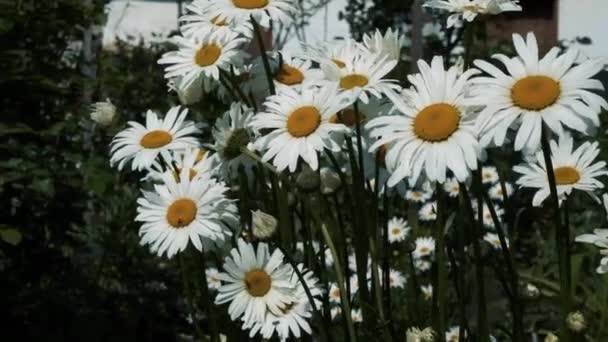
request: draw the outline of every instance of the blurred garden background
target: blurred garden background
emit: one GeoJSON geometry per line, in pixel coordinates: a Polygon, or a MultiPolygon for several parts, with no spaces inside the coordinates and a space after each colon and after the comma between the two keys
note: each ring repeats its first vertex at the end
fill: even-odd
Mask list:
{"type": "MultiPolygon", "coordinates": [[[[138,174],[119,173],[109,165],[109,142],[122,125],[101,126],[90,119],[91,103],[108,99],[118,108],[119,122],[143,119],[147,108],[162,112],[179,102],[174,94],[168,94],[162,69],[156,62],[170,47],[166,38],[178,29],[177,17],[187,1],[17,0],[0,0],[0,89],[1,93],[0,140],[0,277],[4,291],[0,298],[1,318],[4,328],[2,340],[101,341],[174,341],[192,339],[192,331],[176,261],[159,258],[140,246],[135,215],[138,174]]],[[[393,28],[409,34],[404,53],[412,60],[452,51],[457,56],[459,45],[445,44],[444,27],[429,22],[417,0],[300,0],[306,13],[283,32],[271,38],[275,45],[297,48],[297,39],[309,42],[348,36],[358,37],[374,28],[393,28]]],[[[525,12],[507,14],[481,25],[475,35],[480,51],[496,52],[511,49],[511,32],[535,31],[544,51],[556,44],[581,47],[587,56],[608,55],[607,1],[573,1],[530,0],[521,2],[525,12]]],[[[538,274],[556,272],[551,258],[542,259],[543,250],[549,249],[541,237],[543,224],[550,218],[543,208],[525,214],[522,219],[530,221],[519,242],[517,260],[532,283],[538,274]],[[529,265],[531,258],[545,262],[529,265]]],[[[596,321],[597,336],[608,338],[608,279],[606,275],[594,275],[578,286],[588,293],[585,309],[596,321]]],[[[195,119],[215,118],[227,108],[215,98],[206,98],[192,109],[195,119]]],[[[603,214],[571,217],[577,232],[588,231],[603,222],[603,214]]],[[[584,259],[586,249],[578,246],[573,259],[575,272],[593,272],[596,263],[592,258],[584,259]]],[[[598,132],[604,155],[599,159],[606,160],[607,140],[604,132],[598,132]]],[[[553,284],[537,284],[550,294],[553,284]]],[[[235,324],[234,338],[244,338],[235,324]]],[[[505,304],[497,303],[495,309],[500,310],[505,304]]],[[[532,306],[528,315],[536,315],[532,306]]]]}

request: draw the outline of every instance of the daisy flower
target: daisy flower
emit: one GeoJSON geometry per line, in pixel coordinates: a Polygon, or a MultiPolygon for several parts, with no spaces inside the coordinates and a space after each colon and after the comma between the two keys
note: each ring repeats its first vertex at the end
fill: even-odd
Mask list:
{"type": "Polygon", "coordinates": [[[91,107],[91,111],[90,116],[91,120],[103,126],[108,126],[112,124],[117,116],[117,110],[109,98],[104,101],[94,103],[91,107]]]}
{"type": "MultiPolygon", "coordinates": [[[[303,285],[294,271],[291,278],[291,282],[296,284],[295,291],[293,295],[294,302],[281,310],[281,315],[275,315],[271,312],[267,312],[265,321],[254,323],[249,335],[251,339],[259,332],[264,339],[270,339],[276,333],[281,341],[285,341],[291,336],[299,339],[303,333],[312,334],[312,330],[308,322],[312,316],[312,307],[303,285]]],[[[320,307],[322,303],[318,298],[322,295],[322,291],[318,283],[318,279],[313,276],[312,272],[304,268],[303,265],[297,265],[303,276],[317,307],[320,307]]]]}
{"type": "Polygon", "coordinates": [[[251,23],[247,20],[238,20],[235,18],[224,18],[220,19],[220,14],[212,15],[212,2],[203,0],[194,1],[186,7],[189,13],[179,18],[180,21],[185,23],[179,28],[184,36],[190,36],[211,31],[216,31],[222,33],[229,33],[236,32],[248,38],[252,37],[253,30],[251,23]]]}
{"type": "Polygon", "coordinates": [[[159,64],[164,64],[168,65],[165,69],[165,78],[183,77],[179,87],[187,88],[194,82],[202,78],[211,78],[218,81],[220,77],[220,69],[228,70],[231,65],[239,65],[246,54],[239,48],[246,40],[240,37],[236,33],[226,32],[209,31],[199,33],[190,37],[174,36],[175,43],[178,47],[178,51],[171,51],[166,53],[158,61],[159,64]]]}
{"type": "Polygon", "coordinates": [[[221,117],[217,119],[212,132],[215,141],[214,148],[219,156],[220,170],[219,174],[226,180],[234,179],[238,174],[239,167],[243,166],[246,170],[256,163],[251,158],[241,152],[243,148],[253,150],[254,133],[248,128],[254,117],[254,111],[239,102],[233,102],[228,110],[221,117]]]}
{"type": "Polygon", "coordinates": [[[406,279],[404,275],[400,272],[396,270],[391,269],[389,272],[389,284],[391,288],[404,288],[406,283],[406,279]]]}
{"type": "Polygon", "coordinates": [[[373,54],[377,54],[380,56],[388,56],[388,60],[400,60],[401,49],[406,43],[406,36],[398,33],[390,28],[386,30],[384,36],[377,28],[373,35],[364,34],[363,39],[363,46],[373,54]]]}
{"type": "Polygon", "coordinates": [[[257,149],[266,150],[262,158],[265,162],[271,160],[280,172],[288,168],[290,172],[295,172],[300,157],[314,170],[318,169],[319,163],[317,154],[322,152],[326,148],[333,151],[339,151],[340,147],[334,140],[333,134],[340,132],[346,132],[347,128],[343,125],[329,122],[331,116],[343,108],[348,99],[338,94],[336,87],[331,87],[318,88],[304,88],[297,90],[286,88],[278,94],[268,97],[264,104],[266,112],[257,113],[250,126],[259,131],[272,129],[269,133],[261,137],[256,143],[257,149]]]}
{"type": "Polygon", "coordinates": [[[429,256],[433,254],[435,250],[435,242],[434,238],[430,237],[420,237],[415,240],[415,245],[416,245],[415,249],[412,254],[414,258],[418,259],[429,256]]]}
{"type": "Polygon", "coordinates": [[[163,119],[159,119],[157,114],[149,110],[146,115],[146,126],[131,120],[128,124],[130,127],[118,133],[113,139],[111,145],[111,152],[112,156],[110,160],[111,165],[118,163],[118,168],[120,171],[127,162],[132,161],[132,170],[140,170],[149,168],[160,153],[165,159],[170,160],[170,152],[191,147],[196,147],[198,144],[197,140],[190,135],[200,132],[194,123],[185,119],[188,111],[187,108],[182,109],[178,106],[171,108],[163,119]]]}
{"type": "Polygon", "coordinates": [[[519,0],[432,0],[426,2],[423,6],[425,7],[434,8],[452,13],[448,18],[447,23],[447,27],[460,26],[463,19],[471,23],[478,15],[489,14],[495,15],[502,12],[513,11],[521,11],[522,9],[519,4],[519,0]]]}
{"type": "MultiPolygon", "coordinates": [[[[503,201],[503,191],[502,187],[500,183],[497,183],[491,187],[489,191],[489,195],[491,199],[499,201],[503,201]]],[[[511,196],[512,195],[514,190],[512,185],[509,183],[505,183],[505,187],[507,195],[507,198],[511,196]]]]}
{"type": "Polygon", "coordinates": [[[424,285],[420,287],[420,289],[424,297],[424,299],[428,301],[432,299],[433,295],[433,287],[430,283],[429,285],[424,285]]]}
{"type": "Polygon", "coordinates": [[[402,218],[398,217],[394,217],[389,220],[388,225],[388,242],[393,243],[404,241],[408,235],[411,229],[408,225],[406,220],[402,218]]]}
{"type": "Polygon", "coordinates": [[[351,312],[351,317],[353,322],[356,323],[360,323],[364,320],[363,319],[362,313],[360,309],[352,309],[351,312]]]}
{"type": "MultiPolygon", "coordinates": [[[[573,151],[573,139],[567,133],[559,137],[559,144],[553,140],[550,142],[551,156],[558,196],[561,203],[573,190],[580,190],[587,193],[599,203],[599,198],[593,194],[593,190],[602,189],[604,185],[596,177],[607,175],[606,162],[602,161],[593,163],[600,151],[598,142],[586,142],[573,151]]],[[[538,189],[533,199],[533,206],[539,206],[550,194],[549,181],[542,151],[538,151],[534,159],[529,164],[515,166],[512,170],[521,175],[516,183],[521,187],[538,189]]]]}
{"type": "Polygon", "coordinates": [[[460,191],[460,185],[458,181],[454,178],[450,178],[443,184],[444,190],[449,196],[453,198],[458,197],[460,191]]]}
{"type": "Polygon", "coordinates": [[[270,254],[268,244],[259,242],[256,249],[250,244],[239,238],[237,242],[237,248],[232,249],[229,256],[225,258],[223,267],[224,271],[216,276],[222,281],[222,285],[218,290],[218,294],[215,300],[216,305],[230,302],[228,311],[233,322],[242,316],[243,326],[251,326],[257,322],[264,322],[268,310],[278,317],[297,300],[294,295],[296,286],[293,281],[292,275],[293,271],[292,267],[288,264],[283,263],[283,255],[280,250],[276,249],[270,254]]]}
{"type": "MultiPolygon", "coordinates": [[[[495,228],[495,224],[493,219],[492,218],[491,212],[488,206],[485,202],[483,202],[483,206],[482,210],[483,210],[482,216],[483,220],[483,225],[488,228],[495,228]]],[[[499,222],[502,221],[502,218],[504,214],[504,210],[495,205],[493,205],[495,211],[498,218],[499,222]]],[[[475,212],[476,218],[478,214],[479,204],[475,201],[471,203],[473,203],[473,208],[475,212]]]]}
{"type": "MultiPolygon", "coordinates": [[[[498,235],[494,233],[487,233],[483,236],[484,241],[488,242],[493,248],[499,250],[501,249],[501,245],[500,240],[498,235]]],[[[506,240],[507,247],[509,247],[509,242],[510,241],[506,240]]]]}
{"type": "Polygon", "coordinates": [[[407,190],[406,195],[407,200],[419,203],[424,203],[432,198],[433,194],[433,191],[429,182],[425,182],[419,189],[411,189],[407,190]]]}
{"type": "Polygon", "coordinates": [[[210,13],[212,17],[229,22],[235,21],[242,22],[246,21],[253,17],[257,23],[266,28],[270,27],[272,21],[274,25],[285,25],[289,24],[296,13],[296,9],[293,5],[293,0],[214,0],[211,5],[210,9],[210,13]]]}
{"type": "Polygon", "coordinates": [[[415,259],[414,261],[414,265],[416,269],[422,272],[425,272],[431,269],[432,266],[432,262],[428,260],[420,259],[415,259]]]}
{"type": "Polygon", "coordinates": [[[492,166],[485,166],[482,168],[481,175],[483,184],[493,184],[499,181],[499,176],[496,167],[492,166]]]}
{"type": "Polygon", "coordinates": [[[476,66],[490,75],[475,78],[475,102],[486,107],[479,113],[477,128],[480,133],[482,145],[487,145],[492,142],[498,146],[503,145],[507,132],[511,128],[517,129],[514,144],[515,150],[538,151],[543,124],[558,135],[562,135],[565,127],[587,134],[590,128],[600,126],[599,115],[602,108],[608,109],[608,103],[600,96],[588,90],[604,90],[602,83],[592,77],[602,70],[602,63],[596,59],[590,59],[574,67],[574,61],[577,55],[576,49],[572,49],[561,55],[558,48],[552,48],[540,61],[536,38],[533,33],[528,33],[526,41],[519,35],[513,34],[513,40],[518,56],[513,59],[499,53],[493,57],[504,64],[508,72],[506,74],[488,62],[480,60],[475,61],[476,66]]]}
{"type": "Polygon", "coordinates": [[[148,175],[142,180],[162,181],[164,173],[172,174],[179,182],[179,173],[182,170],[188,170],[190,179],[191,180],[198,178],[205,174],[215,175],[215,169],[217,165],[217,160],[216,155],[211,155],[206,150],[198,148],[188,148],[190,149],[173,151],[170,158],[165,162],[171,164],[169,166],[157,160],[153,163],[149,170],[148,175]]]}
{"type": "Polygon", "coordinates": [[[331,283],[330,288],[328,294],[329,301],[332,303],[341,303],[341,294],[339,286],[335,283],[331,283]]]}
{"type": "Polygon", "coordinates": [[[325,63],[332,63],[336,66],[341,69],[345,67],[348,60],[352,58],[361,52],[363,48],[359,43],[352,39],[346,39],[329,42],[325,42],[313,45],[303,45],[304,52],[302,58],[311,60],[321,65],[325,63]]]}
{"type": "Polygon", "coordinates": [[[338,317],[342,315],[342,308],[339,306],[335,306],[330,309],[330,314],[332,319],[336,319],[336,317],[338,317]]]}
{"type": "Polygon", "coordinates": [[[420,208],[418,212],[419,218],[422,221],[431,221],[436,219],[437,210],[436,206],[436,202],[432,201],[434,202],[431,202],[427,203],[420,208]]]}
{"type": "Polygon", "coordinates": [[[576,237],[575,240],[576,242],[587,243],[592,244],[600,248],[600,254],[603,256],[600,262],[600,264],[596,270],[597,273],[602,274],[608,273],[608,229],[595,229],[593,234],[583,234],[576,237]]]}
{"type": "Polygon", "coordinates": [[[388,186],[393,186],[408,176],[410,185],[415,185],[423,172],[430,182],[445,182],[447,172],[451,171],[459,182],[465,182],[470,175],[471,171],[477,169],[477,157],[480,151],[475,130],[474,112],[467,105],[467,95],[469,78],[477,72],[472,69],[460,75],[454,66],[445,71],[442,57],[434,57],[430,66],[422,60],[417,63],[421,74],[407,76],[413,87],[405,99],[401,96],[391,96],[399,115],[380,116],[367,124],[372,136],[380,138],[369,149],[374,152],[382,144],[390,144],[386,157],[387,167],[392,174],[388,181],[388,186]]]}
{"type": "Polygon", "coordinates": [[[154,184],[154,191],[143,191],[143,196],[138,199],[137,215],[135,220],[143,223],[139,232],[142,245],[149,244],[152,251],[160,256],[166,253],[169,258],[184,250],[190,241],[198,251],[208,250],[215,246],[221,247],[232,234],[231,227],[237,227],[238,222],[237,209],[236,205],[224,195],[228,188],[212,179],[208,173],[191,180],[189,170],[184,169],[180,173],[177,181],[173,174],[163,174],[164,184],[154,184]]]}
{"type": "Polygon", "coordinates": [[[369,102],[369,95],[373,95],[377,98],[381,98],[383,94],[387,94],[401,90],[395,80],[389,80],[383,79],[397,64],[397,60],[389,60],[387,55],[380,57],[375,54],[361,52],[353,54],[343,61],[344,67],[334,61],[325,61],[321,65],[325,78],[329,83],[336,84],[341,91],[349,95],[353,100],[357,99],[364,103],[369,102]]]}
{"type": "MultiPolygon", "coordinates": [[[[459,326],[454,326],[449,329],[449,330],[445,332],[445,341],[448,342],[459,342],[459,330],[460,330],[459,326]]],[[[465,338],[466,336],[466,331],[465,333],[465,338]]]]}
{"type": "MultiPolygon", "coordinates": [[[[278,92],[285,87],[298,87],[314,85],[318,85],[323,78],[323,74],[321,70],[313,67],[310,60],[292,56],[288,51],[282,51],[271,56],[270,61],[271,72],[273,76],[273,81],[278,92]]],[[[258,60],[253,71],[255,75],[254,78],[256,81],[256,89],[264,89],[268,88],[267,76],[262,62],[258,60]]]]}
{"type": "Polygon", "coordinates": [[[221,286],[221,282],[219,278],[216,276],[220,273],[219,272],[216,268],[212,267],[209,267],[205,269],[205,273],[207,282],[209,289],[216,290],[221,286]]]}

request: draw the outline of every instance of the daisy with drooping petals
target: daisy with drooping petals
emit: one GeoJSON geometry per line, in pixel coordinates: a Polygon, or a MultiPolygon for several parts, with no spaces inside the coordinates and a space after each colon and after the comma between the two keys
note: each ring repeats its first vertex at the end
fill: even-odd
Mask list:
{"type": "Polygon", "coordinates": [[[304,87],[298,90],[286,88],[278,94],[269,97],[265,103],[266,111],[258,113],[254,118],[250,126],[257,130],[273,129],[256,142],[257,149],[266,150],[262,158],[265,162],[272,159],[279,172],[289,167],[290,172],[295,172],[300,157],[315,171],[318,167],[319,163],[317,155],[326,148],[333,151],[339,151],[340,147],[334,139],[333,134],[340,132],[346,132],[347,128],[341,124],[336,124],[329,121],[332,115],[344,108],[350,100],[337,92],[336,87],[329,86],[320,89],[304,87]]]}
{"type": "Polygon", "coordinates": [[[355,53],[343,62],[343,66],[335,61],[326,61],[321,64],[321,68],[327,81],[337,85],[341,91],[346,93],[353,98],[353,101],[357,99],[364,103],[370,102],[368,94],[380,99],[384,93],[386,95],[400,90],[400,86],[393,80],[382,79],[397,65],[397,60],[390,60],[387,54],[381,57],[375,54],[360,52],[355,53]]]}
{"type": "Polygon", "coordinates": [[[226,18],[220,19],[219,15],[212,15],[212,2],[204,0],[194,1],[186,7],[189,13],[180,17],[179,20],[185,23],[179,28],[184,36],[190,36],[211,31],[217,31],[223,33],[230,33],[234,32],[243,35],[244,37],[251,38],[253,33],[251,23],[247,20],[238,20],[235,18],[226,18]]]}
{"type": "Polygon", "coordinates": [[[183,77],[179,87],[187,88],[194,82],[202,78],[207,79],[219,80],[220,76],[220,69],[227,70],[233,65],[240,65],[246,54],[239,48],[246,40],[240,37],[235,33],[225,32],[210,31],[198,33],[190,37],[175,36],[174,39],[178,47],[178,51],[171,51],[166,53],[158,61],[159,64],[166,64],[165,71],[165,78],[183,77]]]}
{"type": "Polygon", "coordinates": [[[444,190],[448,195],[448,196],[453,198],[458,196],[460,192],[460,185],[458,181],[454,178],[450,178],[443,184],[444,190]]]}
{"type": "Polygon", "coordinates": [[[190,241],[198,251],[208,250],[215,246],[221,247],[233,233],[232,228],[237,227],[238,221],[236,205],[224,195],[228,188],[212,179],[208,173],[191,180],[189,170],[184,169],[180,172],[178,180],[171,174],[167,173],[163,175],[164,184],[158,184],[154,186],[154,191],[143,191],[143,197],[138,199],[138,214],[135,220],[143,223],[140,229],[141,244],[151,244],[151,250],[160,256],[166,253],[169,258],[182,251],[186,248],[190,241]]]}
{"type": "MultiPolygon", "coordinates": [[[[281,341],[285,341],[291,336],[298,338],[302,337],[302,332],[312,335],[312,330],[308,322],[312,316],[312,307],[303,285],[294,271],[291,280],[297,286],[293,295],[295,301],[282,310],[282,314],[277,316],[268,311],[264,321],[255,323],[250,331],[249,337],[253,337],[259,332],[264,339],[269,339],[276,333],[281,341]]],[[[304,278],[307,286],[313,298],[318,309],[323,303],[318,299],[323,293],[318,283],[318,279],[314,277],[312,271],[306,270],[301,263],[298,267],[304,278]]]]}
{"type": "Polygon", "coordinates": [[[371,35],[365,34],[363,37],[363,46],[373,54],[377,54],[381,57],[386,55],[391,60],[400,61],[401,49],[406,43],[406,36],[398,33],[390,28],[386,30],[384,36],[378,29],[371,35]]]}
{"type": "Polygon", "coordinates": [[[608,103],[600,96],[589,90],[604,90],[601,81],[591,78],[603,69],[603,65],[598,59],[590,59],[574,67],[577,51],[572,49],[559,56],[560,49],[554,47],[540,60],[536,38],[533,33],[528,33],[526,41],[520,35],[514,34],[513,39],[518,56],[513,59],[499,53],[493,57],[505,65],[508,73],[504,73],[499,69],[486,61],[478,60],[474,62],[476,66],[490,75],[486,77],[477,77],[472,81],[477,85],[474,89],[476,103],[485,107],[479,114],[477,121],[477,128],[480,134],[482,146],[492,143],[498,146],[503,145],[509,128],[516,128],[517,131],[514,142],[515,151],[525,149],[530,152],[536,152],[540,145],[543,124],[558,135],[562,135],[565,127],[587,134],[590,128],[600,126],[599,115],[602,108],[608,109],[608,103]]]}
{"type": "MultiPolygon", "coordinates": [[[[604,187],[597,177],[607,175],[606,162],[602,161],[593,163],[599,152],[598,143],[586,142],[573,151],[573,140],[570,135],[565,134],[559,137],[559,144],[553,140],[550,142],[551,156],[558,196],[560,203],[574,190],[581,190],[588,194],[599,203],[599,199],[593,192],[604,187]]],[[[542,151],[538,151],[535,156],[536,160],[527,164],[514,166],[513,170],[521,175],[516,183],[521,187],[533,188],[538,189],[533,199],[533,206],[539,206],[550,194],[550,190],[546,167],[542,151]]]]}
{"type": "Polygon", "coordinates": [[[416,245],[415,249],[412,253],[412,257],[419,259],[425,257],[430,256],[434,253],[435,249],[435,239],[431,237],[420,237],[415,240],[415,245],[416,245]]]}
{"type": "MultiPolygon", "coordinates": [[[[292,56],[288,51],[282,51],[270,57],[270,65],[275,87],[278,91],[285,87],[298,87],[314,85],[318,85],[323,78],[323,74],[321,70],[313,67],[310,60],[292,56]]],[[[255,67],[253,71],[255,75],[254,78],[257,82],[255,88],[260,89],[268,89],[267,77],[262,62],[254,63],[255,67]]]]}
{"type": "Polygon", "coordinates": [[[170,152],[197,146],[198,144],[197,140],[190,135],[200,132],[192,121],[186,121],[185,119],[188,112],[187,108],[182,109],[178,106],[169,109],[164,119],[159,119],[157,114],[149,110],[146,115],[146,125],[131,121],[128,123],[130,127],[118,133],[113,139],[111,145],[111,152],[112,156],[110,160],[111,165],[118,163],[118,169],[121,170],[127,162],[132,161],[132,170],[140,170],[148,168],[152,165],[160,153],[165,159],[170,160],[170,152]]]}
{"type": "Polygon", "coordinates": [[[595,229],[593,234],[583,234],[576,237],[575,240],[576,242],[593,244],[601,249],[600,253],[603,257],[600,262],[600,264],[595,271],[600,274],[608,273],[608,229],[595,229]]]}
{"type": "Polygon", "coordinates": [[[460,74],[454,66],[445,71],[442,57],[434,57],[430,66],[424,61],[417,62],[421,73],[407,77],[413,85],[407,97],[395,96],[390,97],[400,115],[380,116],[366,125],[371,131],[371,135],[379,138],[369,149],[374,151],[384,144],[390,144],[386,157],[387,167],[392,174],[388,181],[388,186],[393,186],[408,176],[410,185],[415,185],[423,172],[430,182],[444,183],[449,169],[459,182],[464,182],[469,178],[471,171],[477,169],[477,159],[480,149],[474,127],[474,113],[469,107],[467,101],[469,78],[477,72],[472,69],[460,74]]]}
{"type": "Polygon", "coordinates": [[[394,217],[388,221],[388,232],[387,230],[388,237],[388,242],[393,243],[404,241],[407,237],[411,229],[408,225],[406,220],[402,218],[398,217],[394,217]]]}
{"type": "Polygon", "coordinates": [[[225,20],[229,22],[235,21],[242,22],[249,20],[252,16],[258,24],[266,28],[270,27],[271,21],[275,24],[289,24],[295,14],[296,8],[292,5],[294,0],[214,0],[210,6],[210,10],[211,16],[217,20],[225,20]]]}
{"type": "Polygon", "coordinates": [[[288,264],[283,263],[283,253],[277,248],[270,254],[268,245],[264,243],[258,243],[257,250],[250,244],[239,238],[237,242],[237,248],[232,249],[230,255],[225,258],[223,267],[224,271],[216,276],[224,283],[218,290],[218,294],[215,300],[216,305],[230,302],[228,310],[231,320],[236,320],[242,316],[243,326],[250,326],[257,322],[263,322],[268,311],[278,316],[282,314],[296,299],[294,295],[296,285],[292,281],[293,268],[288,264]]]}
{"type": "Polygon", "coordinates": [[[211,155],[206,150],[202,149],[190,148],[190,149],[174,151],[171,155],[171,158],[167,160],[163,163],[157,160],[153,164],[150,168],[147,176],[142,180],[162,181],[163,177],[163,174],[168,173],[173,175],[179,181],[179,173],[182,170],[189,170],[189,176],[191,180],[201,177],[203,174],[207,173],[215,175],[215,169],[217,165],[217,159],[215,155],[211,155]],[[165,163],[171,164],[167,166],[165,163]]]}
{"type": "Polygon", "coordinates": [[[221,117],[217,119],[212,132],[215,141],[214,148],[219,156],[220,170],[219,174],[226,180],[234,179],[238,174],[238,169],[241,165],[247,169],[256,162],[242,153],[242,149],[253,149],[254,134],[249,127],[254,115],[253,110],[238,102],[233,102],[228,110],[221,117]]]}
{"type": "Polygon", "coordinates": [[[503,12],[512,11],[521,11],[522,9],[519,4],[519,0],[432,0],[426,2],[423,6],[447,11],[453,13],[448,17],[447,24],[448,28],[455,26],[461,26],[463,19],[471,23],[478,15],[489,14],[495,15],[503,12]]]}

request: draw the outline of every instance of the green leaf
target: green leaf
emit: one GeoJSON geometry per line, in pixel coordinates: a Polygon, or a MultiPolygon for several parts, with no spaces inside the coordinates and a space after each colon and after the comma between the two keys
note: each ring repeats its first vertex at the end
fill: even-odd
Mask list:
{"type": "Polygon", "coordinates": [[[18,245],[21,241],[22,240],[22,236],[20,232],[16,229],[12,228],[6,228],[4,229],[0,229],[0,238],[6,242],[14,246],[18,245]]]}

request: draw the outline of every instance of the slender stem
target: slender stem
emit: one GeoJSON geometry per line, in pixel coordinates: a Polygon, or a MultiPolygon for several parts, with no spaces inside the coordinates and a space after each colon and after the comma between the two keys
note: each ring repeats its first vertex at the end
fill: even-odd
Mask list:
{"type": "Polygon", "coordinates": [[[354,103],[355,119],[356,139],[357,143],[358,157],[359,171],[362,185],[365,184],[365,170],[363,160],[364,151],[363,151],[361,130],[360,115],[358,104],[358,99],[354,103]]]}
{"type": "Polygon", "coordinates": [[[269,90],[271,95],[274,95],[276,92],[274,82],[270,65],[264,44],[263,39],[259,25],[252,15],[250,19],[252,23],[255,36],[258,44],[259,50],[262,60],[268,83],[269,90]]]}
{"type": "Polygon", "coordinates": [[[437,333],[440,341],[445,340],[446,321],[447,317],[446,313],[447,299],[447,263],[445,251],[446,245],[445,225],[444,214],[444,196],[441,184],[437,183],[436,188],[437,212],[435,232],[437,245],[436,250],[437,291],[437,333]]]}
{"type": "MultiPolygon", "coordinates": [[[[550,193],[550,203],[554,211],[555,238],[559,264],[560,295],[562,314],[562,322],[565,322],[566,317],[570,311],[571,301],[571,293],[569,276],[570,272],[569,246],[567,242],[569,238],[568,226],[562,224],[560,214],[559,200],[557,192],[556,182],[554,170],[551,158],[551,151],[547,129],[543,127],[541,138],[541,145],[549,183],[550,193]]],[[[569,341],[570,337],[567,328],[564,327],[564,340],[569,341]]]]}
{"type": "MultiPolygon", "coordinates": [[[[489,338],[489,330],[487,318],[487,311],[485,293],[484,264],[481,255],[481,250],[479,242],[481,231],[480,226],[482,223],[475,218],[471,200],[465,184],[461,183],[460,185],[462,200],[468,214],[473,232],[472,236],[473,248],[474,252],[478,303],[478,313],[477,311],[479,328],[478,335],[479,341],[487,342],[489,338]]],[[[481,183],[480,173],[476,172],[474,176],[478,183],[481,183]]],[[[480,212],[483,208],[479,208],[480,212]]]]}
{"type": "Polygon", "coordinates": [[[389,209],[389,203],[386,188],[383,194],[383,207],[384,209],[382,219],[383,224],[381,225],[382,229],[383,259],[382,265],[384,289],[384,304],[387,310],[387,319],[389,326],[389,331],[391,335],[391,339],[394,339],[396,334],[394,330],[393,318],[392,314],[391,295],[390,272],[390,246],[388,236],[389,230],[388,221],[390,216],[389,209]]]}
{"type": "Polygon", "coordinates": [[[195,329],[196,334],[200,341],[204,341],[204,335],[198,324],[198,320],[196,316],[196,309],[194,303],[194,298],[192,293],[185,263],[182,253],[178,253],[178,259],[184,287],[186,294],[186,300],[190,313],[192,319],[192,323],[195,329]]]}
{"type": "Polygon", "coordinates": [[[259,156],[254,152],[250,150],[245,146],[242,146],[240,150],[242,154],[246,155],[247,156],[259,163],[272,172],[276,175],[281,175],[281,172],[272,165],[265,161],[264,162],[260,156],[259,156]]]}
{"type": "Polygon", "coordinates": [[[511,303],[513,314],[513,337],[515,341],[524,340],[523,315],[523,311],[521,307],[521,302],[518,289],[519,289],[519,276],[515,266],[514,260],[506,239],[503,227],[499,219],[493,204],[487,193],[482,188],[484,200],[489,209],[497,234],[498,234],[501,246],[501,251],[507,267],[511,282],[511,295],[512,293],[511,303]]]}
{"type": "Polygon", "coordinates": [[[330,249],[332,256],[334,260],[334,269],[336,274],[337,282],[340,292],[342,308],[344,317],[347,322],[348,330],[350,341],[355,342],[357,341],[357,336],[355,332],[354,326],[351,315],[350,299],[346,296],[346,292],[344,287],[345,281],[340,264],[338,253],[336,248],[331,238],[331,236],[325,224],[321,222],[321,229],[326,243],[330,249]]]}
{"type": "MultiPolygon", "coordinates": [[[[221,76],[229,81],[232,88],[231,92],[232,92],[235,99],[238,99],[245,104],[249,106],[250,106],[249,101],[247,97],[242,91],[238,84],[235,80],[233,76],[226,71],[220,68],[219,67],[220,75],[221,76]]],[[[226,87],[226,84],[223,85],[226,87]]]]}
{"type": "Polygon", "coordinates": [[[206,262],[205,253],[201,251],[201,261],[203,266],[202,287],[202,295],[205,301],[205,308],[207,312],[207,318],[209,322],[211,337],[211,342],[219,342],[220,340],[219,332],[217,323],[217,319],[213,312],[213,305],[209,291],[207,279],[206,274],[206,262]]]}
{"type": "MultiPolygon", "coordinates": [[[[334,192],[332,199],[334,203],[335,211],[337,215],[338,225],[339,229],[342,248],[342,252],[343,256],[342,260],[343,262],[344,274],[346,279],[350,279],[350,271],[348,263],[348,249],[347,238],[344,224],[341,211],[339,205],[338,199],[336,194],[334,192]]],[[[346,287],[348,298],[351,298],[351,292],[350,281],[346,283],[346,287]]]]}

